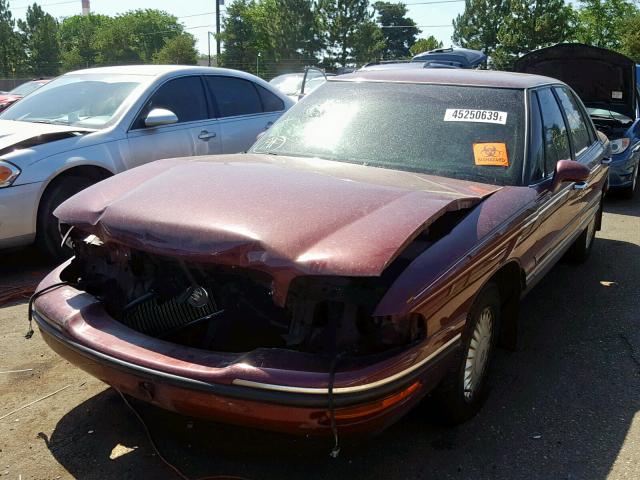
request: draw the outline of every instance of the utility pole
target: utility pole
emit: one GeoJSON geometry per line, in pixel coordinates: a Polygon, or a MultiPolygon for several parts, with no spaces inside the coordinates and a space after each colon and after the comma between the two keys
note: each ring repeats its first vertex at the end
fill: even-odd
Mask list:
{"type": "Polygon", "coordinates": [[[217,58],[219,61],[220,55],[220,3],[225,1],[223,0],[216,0],[216,50],[217,58]]]}

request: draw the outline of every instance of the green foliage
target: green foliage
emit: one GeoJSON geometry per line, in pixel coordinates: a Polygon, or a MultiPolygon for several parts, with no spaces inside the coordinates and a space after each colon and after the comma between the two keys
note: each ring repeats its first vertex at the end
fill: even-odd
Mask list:
{"type": "Polygon", "coordinates": [[[60,49],[58,39],[58,22],[49,14],[44,12],[41,7],[34,3],[33,5],[28,7],[26,13],[25,20],[18,20],[18,26],[21,32],[27,58],[26,63],[26,69],[27,73],[37,76],[52,76],[57,75],[60,69],[60,49]]]}
{"type": "Polygon", "coordinates": [[[430,37],[424,38],[419,39],[414,43],[410,49],[411,56],[414,56],[424,52],[426,52],[443,47],[442,42],[438,41],[432,34],[430,37]]]}
{"type": "Polygon", "coordinates": [[[498,35],[501,28],[510,15],[510,0],[466,0],[464,12],[458,16],[453,22],[454,31],[452,39],[455,44],[465,48],[480,50],[489,56],[493,55],[499,43],[498,35]]]}
{"type": "Polygon", "coordinates": [[[637,63],[640,63],[640,12],[623,21],[623,25],[622,26],[625,33],[622,37],[620,49],[622,53],[628,56],[637,63]]]}
{"type": "Polygon", "coordinates": [[[405,5],[401,3],[393,3],[378,1],[372,5],[377,12],[377,22],[382,26],[401,26],[404,28],[381,28],[384,44],[381,52],[383,59],[396,59],[408,57],[410,54],[410,48],[416,43],[416,38],[420,31],[413,20],[407,16],[407,9],[405,5]]]}
{"type": "Polygon", "coordinates": [[[511,0],[510,4],[511,10],[499,29],[498,36],[499,43],[492,57],[492,64],[499,69],[510,69],[517,58],[531,51],[558,43],[573,39],[576,30],[577,16],[575,10],[563,0],[511,0]]]}
{"type": "Polygon", "coordinates": [[[195,45],[195,39],[191,34],[185,33],[167,41],[162,49],[154,55],[154,63],[161,64],[169,64],[192,65],[197,64],[198,58],[198,54],[195,45]]]}
{"type": "Polygon", "coordinates": [[[231,68],[250,70],[255,63],[259,52],[263,50],[266,52],[268,46],[261,42],[263,35],[260,31],[256,16],[256,3],[252,0],[235,0],[226,8],[226,15],[223,21],[223,30],[219,37],[224,44],[224,50],[221,54],[220,65],[231,68]]]}
{"type": "Polygon", "coordinates": [[[20,36],[15,30],[15,21],[12,16],[10,9],[8,0],[0,0],[0,76],[7,77],[15,76],[17,73],[21,73],[24,64],[25,56],[24,50],[20,36]]]}
{"type": "Polygon", "coordinates": [[[106,29],[111,21],[111,17],[103,15],[90,14],[85,16],[77,15],[63,19],[59,26],[58,33],[61,50],[61,58],[62,70],[66,71],[93,66],[97,63],[99,54],[98,46],[96,44],[96,34],[99,29],[106,29]]]}
{"type": "Polygon", "coordinates": [[[579,42],[604,48],[619,50],[626,35],[633,35],[634,32],[628,29],[625,24],[626,20],[638,13],[638,9],[632,2],[625,0],[581,0],[581,6],[578,12],[579,25],[576,36],[579,42]]]}
{"type": "Polygon", "coordinates": [[[325,63],[329,66],[345,66],[352,65],[358,62],[377,60],[382,52],[382,36],[379,28],[373,21],[373,14],[370,10],[368,0],[318,0],[318,9],[322,30],[324,34],[324,45],[327,53],[325,63]],[[363,42],[367,39],[367,35],[369,38],[366,46],[363,42]]]}

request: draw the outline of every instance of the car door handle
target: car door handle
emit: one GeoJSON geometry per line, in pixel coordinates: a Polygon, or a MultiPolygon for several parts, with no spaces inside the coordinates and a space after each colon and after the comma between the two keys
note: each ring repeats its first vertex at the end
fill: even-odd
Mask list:
{"type": "Polygon", "coordinates": [[[604,165],[610,165],[612,163],[612,159],[610,158],[604,158],[601,160],[601,164],[604,165]]]}
{"type": "Polygon", "coordinates": [[[208,140],[212,138],[214,138],[218,135],[214,132],[209,132],[205,130],[202,130],[198,136],[198,138],[201,140],[208,140]]]}
{"type": "Polygon", "coordinates": [[[573,185],[573,190],[583,191],[587,189],[589,185],[588,182],[578,182],[573,185]]]}

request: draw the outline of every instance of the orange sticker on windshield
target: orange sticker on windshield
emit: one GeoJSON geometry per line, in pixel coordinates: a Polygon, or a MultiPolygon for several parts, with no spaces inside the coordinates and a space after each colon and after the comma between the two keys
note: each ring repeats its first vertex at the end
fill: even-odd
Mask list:
{"type": "Polygon", "coordinates": [[[506,145],[505,143],[474,143],[473,148],[475,164],[479,166],[498,166],[507,167],[509,166],[509,162],[506,145]]]}

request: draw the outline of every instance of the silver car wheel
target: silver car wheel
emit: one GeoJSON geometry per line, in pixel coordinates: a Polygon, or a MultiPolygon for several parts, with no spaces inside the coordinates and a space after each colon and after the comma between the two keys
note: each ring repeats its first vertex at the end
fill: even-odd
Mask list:
{"type": "Polygon", "coordinates": [[[481,313],[479,317],[472,335],[465,364],[464,377],[464,396],[466,400],[471,400],[477,392],[485,373],[491,348],[492,334],[494,326],[494,315],[490,307],[486,307],[481,313]]]}
{"type": "Polygon", "coordinates": [[[595,236],[595,232],[596,218],[594,217],[587,227],[587,232],[585,242],[585,246],[587,250],[588,250],[595,236]]]}

